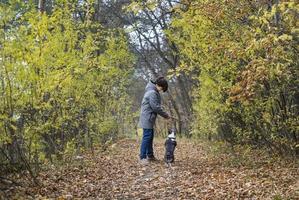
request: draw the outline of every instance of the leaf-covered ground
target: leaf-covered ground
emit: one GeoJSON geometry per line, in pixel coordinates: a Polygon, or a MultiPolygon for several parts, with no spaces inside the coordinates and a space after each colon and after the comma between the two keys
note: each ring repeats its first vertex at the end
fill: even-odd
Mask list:
{"type": "Polygon", "coordinates": [[[42,172],[38,178],[42,186],[40,187],[35,187],[31,185],[25,185],[26,181],[23,180],[23,187],[13,187],[4,191],[0,192],[1,198],[20,199],[46,199],[50,198],[59,199],[153,199],[249,199],[299,199],[299,174],[298,167],[295,162],[277,161],[269,161],[262,156],[257,154],[245,159],[242,155],[234,156],[230,154],[221,154],[214,156],[207,150],[208,146],[186,140],[178,140],[178,145],[175,153],[176,157],[176,163],[171,167],[167,167],[163,162],[163,157],[164,149],[162,140],[156,140],[154,148],[159,161],[147,166],[140,166],[138,162],[139,146],[137,140],[130,140],[126,139],[121,141],[114,145],[105,153],[96,151],[94,156],[88,153],[84,154],[83,157],[71,164],[53,168],[46,171],[42,172]]]}

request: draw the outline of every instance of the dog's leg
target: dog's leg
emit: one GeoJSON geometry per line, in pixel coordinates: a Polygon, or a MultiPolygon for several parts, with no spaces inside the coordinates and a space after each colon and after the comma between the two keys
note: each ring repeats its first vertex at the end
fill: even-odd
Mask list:
{"type": "Polygon", "coordinates": [[[166,163],[166,167],[170,168],[171,167],[171,163],[167,162],[166,163]]]}

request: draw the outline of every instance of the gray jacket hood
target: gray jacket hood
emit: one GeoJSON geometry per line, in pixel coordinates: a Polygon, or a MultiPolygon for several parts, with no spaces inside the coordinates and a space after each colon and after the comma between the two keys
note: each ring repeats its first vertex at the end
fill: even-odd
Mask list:
{"type": "Polygon", "coordinates": [[[154,90],[158,92],[158,91],[155,84],[151,81],[148,81],[150,82],[146,85],[145,92],[152,90],[154,90]]]}

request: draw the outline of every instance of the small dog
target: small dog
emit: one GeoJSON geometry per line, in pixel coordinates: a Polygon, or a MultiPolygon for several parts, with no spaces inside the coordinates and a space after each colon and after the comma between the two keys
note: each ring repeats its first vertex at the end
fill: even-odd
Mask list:
{"type": "Polygon", "coordinates": [[[167,165],[169,165],[174,162],[174,153],[176,145],[177,145],[175,133],[175,129],[170,129],[168,132],[168,136],[165,142],[165,156],[164,158],[167,165]]]}

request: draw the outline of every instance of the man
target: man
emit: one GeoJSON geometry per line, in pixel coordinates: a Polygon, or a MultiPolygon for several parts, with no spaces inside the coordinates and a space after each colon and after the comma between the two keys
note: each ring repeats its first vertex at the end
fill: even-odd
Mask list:
{"type": "Polygon", "coordinates": [[[161,107],[161,98],[160,93],[161,91],[166,92],[168,88],[168,84],[164,77],[159,77],[155,82],[151,81],[148,83],[145,89],[145,93],[142,101],[140,119],[140,126],[143,130],[143,136],[141,144],[140,153],[140,162],[144,165],[148,164],[148,161],[152,161],[156,160],[153,151],[153,144],[154,130],[153,128],[158,114],[166,119],[170,119],[170,117],[161,107]]]}

